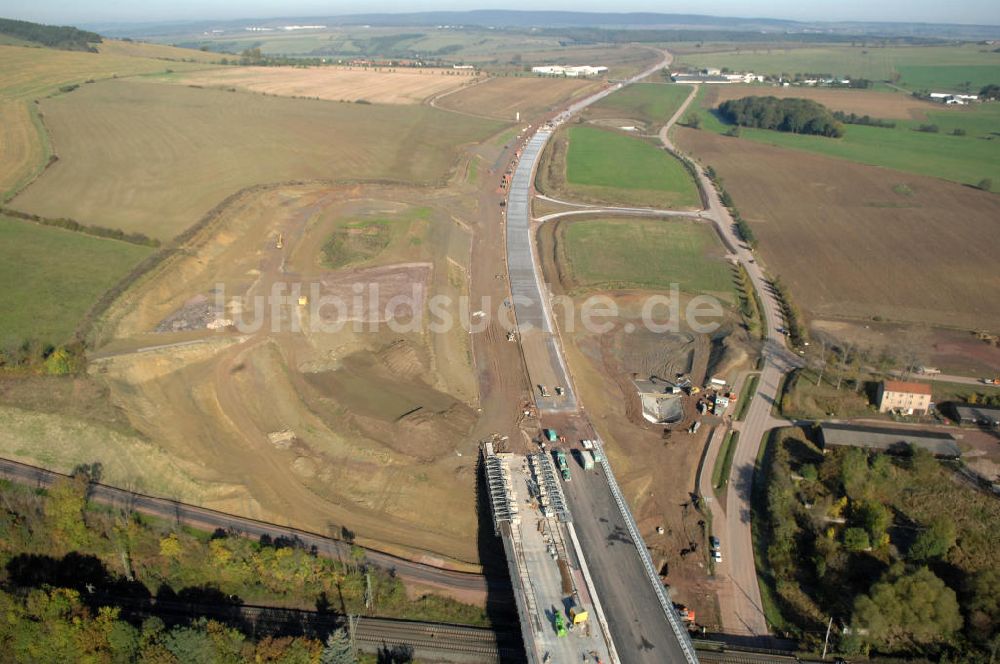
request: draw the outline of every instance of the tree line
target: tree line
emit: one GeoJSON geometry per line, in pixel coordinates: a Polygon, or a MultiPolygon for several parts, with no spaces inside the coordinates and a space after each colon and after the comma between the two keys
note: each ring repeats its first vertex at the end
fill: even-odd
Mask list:
{"type": "Polygon", "coordinates": [[[843,136],[843,126],[826,107],[812,100],[797,98],[784,98],[751,96],[722,102],[718,108],[720,114],[727,122],[740,126],[768,129],[793,133],[818,135],[837,138],[843,136]]]}
{"type": "MultiPolygon", "coordinates": [[[[161,664],[283,662],[287,664],[344,664],[357,660],[342,624],[342,615],[378,615],[466,624],[485,624],[483,609],[435,595],[410,598],[402,584],[391,572],[369,565],[363,549],[354,546],[343,562],[324,557],[295,539],[262,537],[257,541],[221,530],[198,534],[168,521],[147,520],[124,505],[109,509],[88,501],[90,482],[101,479],[100,463],[82,465],[75,474],[43,491],[0,480],[0,661],[37,662],[145,662],[161,664]],[[274,605],[288,608],[256,611],[274,605]],[[244,606],[246,599],[261,606],[244,606]]],[[[411,661],[400,656],[378,661],[411,661]]]]}
{"type": "Polygon", "coordinates": [[[894,122],[877,118],[873,118],[867,114],[863,115],[859,115],[855,113],[846,113],[842,111],[833,111],[832,115],[836,120],[845,124],[850,124],[868,126],[872,126],[882,128],[894,128],[897,124],[894,122]]]}
{"type": "Polygon", "coordinates": [[[66,26],[52,26],[17,20],[7,19],[0,19],[0,33],[55,49],[95,52],[98,50],[91,44],[102,43],[102,37],[97,33],[80,30],[74,27],[66,26]]]}

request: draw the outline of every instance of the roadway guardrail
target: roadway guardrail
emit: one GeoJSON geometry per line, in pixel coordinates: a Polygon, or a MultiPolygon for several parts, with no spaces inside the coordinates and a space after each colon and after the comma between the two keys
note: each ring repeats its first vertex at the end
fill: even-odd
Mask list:
{"type": "Polygon", "coordinates": [[[601,464],[604,468],[607,481],[617,505],[624,518],[629,533],[637,549],[646,572],[688,663],[697,664],[698,661],[693,644],[687,631],[683,626],[664,587],[654,566],[629,508],[625,501],[611,468],[601,440],[597,439],[595,443],[601,455],[601,464]]]}

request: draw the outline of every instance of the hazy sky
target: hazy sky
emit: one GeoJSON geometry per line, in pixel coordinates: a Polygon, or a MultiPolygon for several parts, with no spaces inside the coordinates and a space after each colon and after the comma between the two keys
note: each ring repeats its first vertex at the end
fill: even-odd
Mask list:
{"type": "Polygon", "coordinates": [[[749,2],[742,0],[715,0],[711,3],[693,0],[615,0],[507,0],[503,2],[482,1],[470,3],[453,0],[425,0],[416,2],[399,0],[348,0],[344,1],[294,0],[3,0],[0,4],[0,16],[57,24],[184,20],[286,16],[331,15],[350,13],[455,10],[482,8],[571,10],[578,11],[652,11],[668,13],[691,13],[721,16],[782,18],[805,20],[856,20],[1000,24],[1000,3],[996,0],[821,0],[773,0],[749,2]]]}

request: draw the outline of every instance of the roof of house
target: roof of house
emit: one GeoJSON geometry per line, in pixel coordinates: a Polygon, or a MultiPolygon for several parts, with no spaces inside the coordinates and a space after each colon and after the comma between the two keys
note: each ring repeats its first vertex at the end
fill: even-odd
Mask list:
{"type": "Polygon", "coordinates": [[[954,405],[954,411],[961,420],[983,421],[983,420],[995,422],[1000,421],[1000,408],[974,405],[954,405]]]}
{"type": "Polygon", "coordinates": [[[888,380],[883,382],[885,391],[932,395],[931,385],[925,383],[906,381],[896,381],[888,380]]]}
{"type": "Polygon", "coordinates": [[[882,427],[836,423],[822,423],[821,428],[824,445],[864,447],[892,451],[899,450],[905,446],[912,445],[928,450],[937,456],[948,457],[958,457],[962,453],[953,437],[948,433],[915,429],[882,427]]]}

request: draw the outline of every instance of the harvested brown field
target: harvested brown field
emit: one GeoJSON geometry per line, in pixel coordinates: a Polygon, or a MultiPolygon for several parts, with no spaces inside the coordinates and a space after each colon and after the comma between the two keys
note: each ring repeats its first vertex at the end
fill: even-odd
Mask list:
{"type": "Polygon", "coordinates": [[[103,81],[45,101],[40,105],[60,159],[11,203],[13,208],[50,217],[70,217],[82,222],[140,232],[163,239],[174,237],[227,197],[247,186],[293,180],[355,181],[376,180],[430,185],[443,183],[452,172],[462,145],[480,141],[500,129],[499,123],[421,106],[366,105],[295,99],[186,87],[148,81],[103,81]]]}
{"type": "Polygon", "coordinates": [[[272,67],[240,67],[218,69],[196,73],[178,78],[179,82],[194,85],[217,87],[232,87],[274,95],[316,98],[337,101],[364,101],[372,103],[399,104],[419,104],[433,96],[471,84],[477,80],[474,75],[457,73],[449,69],[431,69],[409,68],[377,71],[373,69],[356,67],[310,67],[306,68],[272,67]]]}
{"type": "Polygon", "coordinates": [[[1000,275],[995,268],[1000,245],[996,233],[996,221],[1000,216],[1000,197],[946,181],[803,153],[679,127],[676,136],[678,145],[718,171],[742,215],[749,221],[760,241],[760,253],[771,273],[780,276],[790,287],[797,304],[814,318],[854,318],[923,323],[968,329],[1000,329],[1000,275]]]}
{"type": "Polygon", "coordinates": [[[583,96],[600,88],[603,82],[594,80],[566,79],[530,77],[497,77],[463,90],[449,94],[434,103],[438,107],[461,112],[514,121],[516,112],[520,111],[522,120],[544,112],[570,99],[583,96]]]}
{"type": "Polygon", "coordinates": [[[705,94],[705,105],[713,107],[724,101],[750,96],[772,96],[780,98],[803,98],[813,100],[826,106],[832,110],[887,119],[926,119],[926,111],[941,110],[941,105],[915,98],[907,94],[866,90],[800,87],[768,87],[735,85],[710,87],[705,94]]]}
{"type": "Polygon", "coordinates": [[[27,102],[20,101],[0,102],[0,201],[5,200],[26,184],[42,166],[45,158],[45,143],[27,102]]]}

